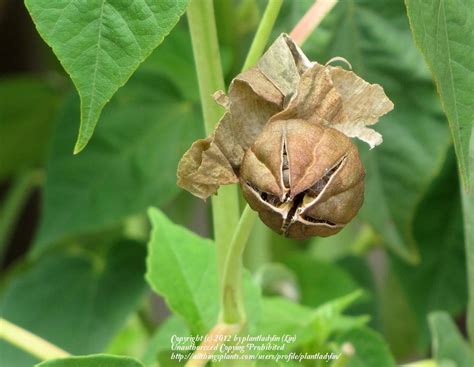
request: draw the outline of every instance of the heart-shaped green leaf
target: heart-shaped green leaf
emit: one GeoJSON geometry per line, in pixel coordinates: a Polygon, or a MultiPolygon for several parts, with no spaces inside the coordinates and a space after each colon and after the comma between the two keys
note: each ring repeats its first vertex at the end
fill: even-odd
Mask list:
{"type": "Polygon", "coordinates": [[[102,0],[81,1],[77,0],[59,0],[52,2],[48,0],[26,0],[26,5],[41,36],[49,44],[76,86],[81,99],[81,123],[75,149],[76,154],[84,148],[92,135],[103,108],[113,95],[128,79],[140,64],[162,41],[175,25],[185,10],[188,0],[164,0],[156,1],[138,0],[134,1],[102,0]]]}

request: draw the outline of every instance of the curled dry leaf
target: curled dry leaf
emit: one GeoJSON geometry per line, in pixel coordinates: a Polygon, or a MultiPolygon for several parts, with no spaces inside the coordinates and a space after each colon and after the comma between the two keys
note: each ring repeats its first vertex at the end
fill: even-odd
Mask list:
{"type": "Polygon", "coordinates": [[[366,142],[372,148],[382,142],[381,135],[367,126],[375,124],[380,117],[392,109],[393,105],[380,86],[368,83],[352,72],[336,67],[310,62],[288,35],[282,34],[262,57],[256,66],[240,74],[232,81],[227,96],[220,90],[213,96],[227,111],[209,138],[195,142],[182,158],[178,168],[178,185],[203,199],[215,193],[220,185],[240,182],[245,197],[251,207],[259,213],[261,219],[272,229],[293,238],[302,239],[315,235],[324,236],[335,234],[356,215],[362,204],[364,192],[364,170],[359,158],[358,152],[350,137],[356,137],[366,142]]]}

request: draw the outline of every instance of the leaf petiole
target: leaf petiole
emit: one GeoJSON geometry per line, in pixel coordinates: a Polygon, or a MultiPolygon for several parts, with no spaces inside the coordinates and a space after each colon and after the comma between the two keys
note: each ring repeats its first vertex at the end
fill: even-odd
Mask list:
{"type": "Polygon", "coordinates": [[[68,357],[70,354],[38,336],[0,317],[0,340],[3,339],[41,360],[43,360],[68,357]]]}

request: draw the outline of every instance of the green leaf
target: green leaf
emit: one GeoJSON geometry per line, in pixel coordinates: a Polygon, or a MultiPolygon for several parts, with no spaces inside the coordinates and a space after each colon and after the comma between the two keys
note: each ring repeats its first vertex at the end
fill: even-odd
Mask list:
{"type": "Polygon", "coordinates": [[[255,272],[254,279],[261,289],[264,296],[281,296],[293,300],[298,300],[300,295],[297,279],[294,273],[289,268],[282,264],[278,263],[265,263],[255,272]]]}
{"type": "MultiPolygon", "coordinates": [[[[152,207],[149,211],[149,216],[153,227],[149,247],[146,278],[154,290],[164,297],[169,307],[176,313],[184,318],[192,332],[203,335],[216,323],[218,314],[218,281],[215,248],[212,241],[200,237],[186,229],[173,223],[161,212],[152,207]]],[[[246,307],[250,326],[254,325],[259,318],[260,308],[260,291],[253,283],[248,275],[244,279],[246,307]]]]}
{"type": "Polygon", "coordinates": [[[345,367],[378,367],[382,366],[387,367],[395,367],[395,362],[390,352],[388,347],[381,336],[369,328],[363,327],[362,328],[354,329],[344,333],[335,340],[340,344],[349,343],[354,347],[354,355],[349,360],[345,367]]]}
{"type": "Polygon", "coordinates": [[[170,308],[175,312],[181,315],[189,324],[193,331],[205,332],[215,324],[217,312],[217,278],[215,270],[215,262],[213,258],[212,240],[204,239],[183,228],[173,224],[164,214],[155,209],[150,209],[149,214],[153,229],[149,245],[146,278],[155,291],[164,296],[170,308]]]}
{"type": "Polygon", "coordinates": [[[408,302],[416,313],[418,321],[418,329],[424,334],[421,343],[426,346],[429,341],[428,328],[426,316],[430,311],[439,310],[444,310],[454,315],[460,314],[465,308],[467,299],[466,268],[466,260],[464,252],[463,224],[458,179],[454,152],[450,151],[446,159],[442,172],[433,182],[427,194],[423,199],[420,204],[415,217],[415,235],[420,251],[420,262],[417,266],[409,265],[394,257],[391,260],[392,266],[406,293],[408,302]]]}
{"type": "Polygon", "coordinates": [[[359,288],[356,282],[343,269],[332,263],[320,261],[306,254],[295,254],[285,261],[288,267],[294,271],[297,276],[300,287],[301,295],[301,303],[308,306],[315,307],[353,292],[359,288]]]}
{"type": "Polygon", "coordinates": [[[472,367],[474,364],[474,355],[468,344],[466,343],[448,314],[444,312],[434,312],[429,315],[429,323],[432,336],[433,350],[435,358],[440,367],[445,367],[449,366],[458,367],[472,367]]]}
{"type": "Polygon", "coordinates": [[[53,148],[47,164],[47,174],[42,211],[42,219],[36,241],[36,251],[42,250],[53,243],[73,235],[97,231],[117,225],[126,217],[143,212],[150,205],[161,205],[171,200],[179,191],[176,185],[176,167],[181,156],[202,130],[201,115],[190,102],[179,101],[172,86],[163,79],[150,72],[138,72],[114,98],[104,111],[102,118],[103,122],[98,128],[94,139],[87,150],[78,156],[73,156],[68,149],[75,136],[74,118],[78,109],[78,99],[70,99],[59,116],[56,133],[53,140],[53,148]]]}
{"type": "Polygon", "coordinates": [[[191,334],[183,320],[178,316],[172,315],[161,324],[158,329],[152,337],[142,357],[143,362],[146,367],[156,367],[156,359],[160,360],[164,359],[163,364],[165,366],[165,361],[169,363],[169,353],[172,349],[172,343],[171,343],[173,335],[179,337],[190,337],[191,334]]]}
{"type": "Polygon", "coordinates": [[[77,356],[60,359],[50,360],[38,364],[34,367],[143,367],[143,364],[134,359],[129,357],[109,355],[103,354],[97,354],[95,355],[81,356],[77,356]]]}
{"type": "Polygon", "coordinates": [[[412,31],[416,42],[423,54],[433,74],[444,109],[448,118],[458,160],[459,171],[465,188],[469,187],[470,176],[469,171],[469,145],[471,129],[474,124],[474,91],[473,87],[474,83],[474,22],[472,14],[474,7],[474,0],[456,0],[448,1],[438,0],[432,1],[406,0],[406,5],[412,31]]]}
{"type": "MultiPolygon", "coordinates": [[[[145,283],[143,279],[145,251],[144,246],[135,242],[126,241],[108,244],[77,245],[45,254],[24,270],[19,269],[3,287],[0,302],[2,317],[40,336],[67,351],[76,354],[96,353],[102,350],[121,327],[130,313],[135,309],[145,290],[145,283]]],[[[23,367],[30,367],[34,360],[29,356],[8,344],[0,341],[0,352],[2,363],[8,366],[23,367]]]]}
{"type": "Polygon", "coordinates": [[[25,77],[18,77],[0,81],[0,136],[2,137],[0,147],[0,180],[26,169],[36,168],[44,164],[46,153],[53,124],[53,117],[60,98],[59,90],[45,80],[25,77]]]}
{"type": "Polygon", "coordinates": [[[351,62],[354,71],[370,82],[382,85],[387,94],[394,103],[394,110],[382,118],[374,128],[383,135],[384,141],[382,145],[370,151],[364,145],[359,148],[366,171],[365,203],[359,216],[368,221],[383,238],[390,248],[405,259],[414,262],[418,259],[415,239],[413,235],[413,221],[417,206],[432,180],[440,169],[449,145],[449,135],[444,115],[433,87],[429,72],[424,65],[423,60],[412,39],[402,2],[388,0],[376,1],[359,1],[349,0],[338,3],[331,17],[325,20],[322,25],[323,29],[330,30],[333,35],[327,43],[327,48],[322,50],[310,49],[308,53],[323,62],[334,56],[342,56],[351,62]]]}
{"type": "Polygon", "coordinates": [[[131,2],[115,0],[95,0],[86,2],[66,0],[55,1],[54,4],[47,0],[26,0],[26,5],[41,36],[51,47],[74,83],[81,97],[81,123],[75,149],[75,154],[83,149],[91,137],[103,108],[119,87],[123,86],[136,69],[162,41],[175,25],[187,6],[188,0],[163,0],[159,2],[149,2],[145,0],[139,0],[131,2]]]}
{"type": "MultiPolygon", "coordinates": [[[[377,288],[376,308],[374,312],[377,316],[377,328],[383,335],[386,342],[390,345],[390,349],[396,358],[400,360],[406,360],[410,358],[414,355],[421,355],[426,352],[427,345],[423,339],[422,328],[416,314],[404,288],[401,283],[396,272],[395,272],[388,263],[383,274],[377,274],[378,282],[384,286],[377,288]]],[[[426,313],[421,317],[426,318],[426,313]]]]}
{"type": "Polygon", "coordinates": [[[313,341],[316,346],[322,347],[327,342],[329,337],[335,333],[344,331],[364,325],[368,320],[366,316],[352,317],[342,315],[342,312],[361,296],[361,292],[357,291],[345,296],[328,302],[314,309],[295,303],[283,298],[277,297],[264,297],[262,303],[262,317],[258,325],[258,333],[262,335],[296,335],[296,339],[293,343],[287,344],[290,349],[313,341]]]}
{"type": "Polygon", "coordinates": [[[148,343],[150,331],[148,325],[144,324],[149,320],[143,320],[139,311],[132,315],[118,332],[114,336],[103,352],[108,354],[136,356],[141,354],[144,347],[148,343]]]}

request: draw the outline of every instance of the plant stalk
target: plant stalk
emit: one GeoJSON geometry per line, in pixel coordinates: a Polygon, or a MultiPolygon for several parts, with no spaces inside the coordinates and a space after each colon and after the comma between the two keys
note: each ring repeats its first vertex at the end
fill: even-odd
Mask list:
{"type": "Polygon", "coordinates": [[[269,38],[275,22],[280,10],[283,0],[269,0],[261,21],[258,27],[257,31],[255,35],[250,49],[248,53],[242,69],[244,71],[251,67],[255,65],[260,57],[262,55],[269,38]]]}
{"type": "Polygon", "coordinates": [[[204,340],[196,349],[191,356],[185,367],[204,367],[211,358],[215,351],[223,342],[226,338],[236,334],[239,332],[241,325],[239,324],[227,324],[217,323],[206,336],[204,340]]]}
{"type": "MultiPolygon", "coordinates": [[[[208,136],[212,133],[223,112],[220,106],[213,100],[212,95],[218,90],[224,90],[225,86],[222,71],[212,0],[191,0],[187,10],[193,50],[203,111],[205,129],[208,136]]],[[[221,279],[224,265],[234,230],[237,226],[239,218],[238,193],[237,185],[220,187],[218,196],[212,196],[212,208],[214,235],[217,253],[218,272],[221,279]]]]}
{"type": "Polygon", "coordinates": [[[0,339],[3,339],[30,354],[41,360],[46,360],[51,359],[68,357],[70,354],[36,335],[2,318],[0,318],[0,339]]]}
{"type": "Polygon", "coordinates": [[[234,234],[226,257],[221,287],[224,291],[221,301],[221,317],[222,321],[229,323],[239,322],[245,325],[246,319],[244,304],[243,285],[243,253],[249,236],[253,226],[258,216],[256,212],[246,205],[234,234]]]}
{"type": "Polygon", "coordinates": [[[293,29],[290,34],[290,36],[298,45],[302,45],[313,31],[336,4],[338,0],[315,0],[314,4],[311,6],[303,17],[293,29]]]}
{"type": "MultiPolygon", "coordinates": [[[[212,198],[214,232],[217,250],[217,258],[221,289],[221,319],[227,323],[244,323],[246,318],[243,305],[242,264],[242,254],[250,229],[242,228],[242,223],[250,227],[256,215],[249,208],[245,209],[240,222],[238,218],[238,192],[236,186],[224,186],[219,189],[219,195],[212,198]],[[234,260],[230,261],[230,254],[238,253],[237,266],[229,270],[229,265],[234,266],[234,260]]],[[[187,13],[190,29],[197,72],[206,130],[207,134],[211,134],[222,114],[222,110],[214,101],[212,96],[215,91],[224,89],[224,85],[215,24],[213,5],[211,0],[191,0],[187,13]]],[[[248,67],[252,66],[261,55],[266,44],[281,5],[282,0],[270,0],[255,37],[245,64],[248,67]]]]}

